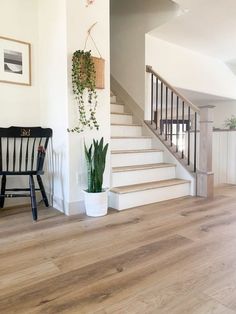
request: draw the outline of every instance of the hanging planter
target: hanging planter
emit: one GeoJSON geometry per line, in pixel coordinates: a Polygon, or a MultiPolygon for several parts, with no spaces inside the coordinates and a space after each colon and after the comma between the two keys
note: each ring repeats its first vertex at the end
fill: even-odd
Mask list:
{"type": "Polygon", "coordinates": [[[92,35],[91,36],[92,29],[96,26],[97,22],[93,24],[88,30],[87,38],[86,38],[84,50],[86,49],[87,43],[89,38],[90,38],[99,56],[100,57],[96,57],[92,56],[93,64],[94,62],[95,74],[95,85],[97,89],[104,89],[105,87],[104,76],[105,78],[105,61],[102,57],[100,52],[92,35]]]}
{"type": "Polygon", "coordinates": [[[105,87],[105,83],[104,79],[105,75],[104,70],[105,72],[105,61],[104,59],[100,57],[96,57],[92,56],[93,64],[94,62],[95,72],[95,83],[96,89],[104,89],[105,87]]]}
{"type": "Polygon", "coordinates": [[[68,129],[69,132],[75,132],[79,133],[84,131],[87,126],[91,129],[95,128],[97,130],[100,128],[96,119],[97,97],[95,80],[96,76],[95,68],[93,60],[91,55],[91,51],[78,50],[74,52],[72,59],[72,86],[74,95],[77,102],[79,118],[77,126],[71,129],[68,129]]]}
{"type": "Polygon", "coordinates": [[[95,128],[97,130],[100,128],[96,119],[97,99],[97,95],[96,88],[100,89],[104,88],[104,72],[105,62],[101,55],[91,34],[91,30],[96,24],[95,22],[89,29],[85,44],[84,50],[78,50],[74,52],[72,59],[72,86],[74,95],[77,102],[79,118],[77,126],[71,129],[68,129],[68,132],[75,132],[80,133],[84,131],[87,127],[91,130],[95,128]],[[100,56],[100,58],[94,57],[91,55],[91,51],[86,51],[86,47],[87,43],[89,36],[92,41],[100,56]]]}

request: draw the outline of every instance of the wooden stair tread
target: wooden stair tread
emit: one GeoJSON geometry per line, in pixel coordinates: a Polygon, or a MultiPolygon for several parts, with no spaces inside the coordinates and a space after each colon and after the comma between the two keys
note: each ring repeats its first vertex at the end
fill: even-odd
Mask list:
{"type": "Polygon", "coordinates": [[[170,180],[166,180],[151,182],[146,183],[131,185],[118,187],[114,187],[110,189],[110,193],[111,192],[119,194],[124,194],[141,191],[154,189],[158,188],[162,188],[171,186],[184,184],[186,183],[190,183],[190,181],[189,180],[177,179],[168,179],[170,180]]]}
{"type": "Polygon", "coordinates": [[[128,123],[111,123],[111,126],[129,126],[138,127],[136,126],[142,127],[142,124],[128,123]]]}
{"type": "Polygon", "coordinates": [[[129,171],[144,170],[150,169],[163,168],[172,167],[176,167],[176,164],[170,163],[154,163],[156,164],[151,164],[135,165],[127,166],[117,167],[113,167],[112,170],[113,173],[129,171]]]}
{"type": "Polygon", "coordinates": [[[125,154],[140,153],[146,153],[159,152],[163,152],[163,150],[159,149],[139,149],[137,150],[119,150],[111,151],[111,154],[125,154]]]}
{"type": "Polygon", "coordinates": [[[129,113],[124,113],[116,112],[112,112],[109,114],[118,115],[122,115],[133,116],[133,114],[129,113]]]}
{"type": "Polygon", "coordinates": [[[110,104],[115,105],[119,105],[124,106],[124,103],[110,102],[110,104]]]}
{"type": "Polygon", "coordinates": [[[152,137],[150,136],[112,136],[111,139],[152,139],[152,137]]]}

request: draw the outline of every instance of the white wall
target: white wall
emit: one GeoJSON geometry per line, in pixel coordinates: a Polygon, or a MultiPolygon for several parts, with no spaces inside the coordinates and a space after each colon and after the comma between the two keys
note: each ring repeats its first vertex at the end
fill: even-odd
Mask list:
{"type": "MultiPolygon", "coordinates": [[[[31,57],[32,79],[32,86],[23,86],[14,84],[2,83],[0,81],[0,102],[1,106],[0,123],[0,127],[8,127],[12,125],[25,126],[34,126],[40,124],[40,116],[38,94],[38,55],[37,51],[38,45],[38,38],[37,34],[38,30],[37,21],[37,1],[27,0],[0,0],[0,35],[5,37],[27,42],[31,43],[31,57]]],[[[28,180],[21,178],[7,177],[7,188],[12,187],[20,187],[28,184],[28,180]]],[[[29,202],[28,198],[17,198],[13,199],[6,199],[5,206],[11,206],[15,204],[19,204],[29,202]]]]}
{"type": "Polygon", "coordinates": [[[40,121],[39,114],[38,89],[38,81],[37,76],[38,62],[37,47],[38,43],[37,28],[37,1],[27,0],[1,0],[0,5],[0,35],[6,37],[31,43],[32,53],[32,86],[23,86],[4,83],[0,83],[0,99],[1,107],[0,124],[1,126],[20,125],[27,125],[29,126],[38,125],[40,121]]]}
{"type": "MultiPolygon", "coordinates": [[[[105,90],[97,90],[98,95],[97,119],[100,126],[99,131],[89,131],[79,134],[70,134],[69,139],[69,153],[70,174],[69,178],[70,194],[70,212],[72,213],[82,209],[82,205],[83,195],[82,190],[87,188],[86,179],[87,173],[83,146],[85,141],[88,146],[94,138],[100,139],[103,135],[105,142],[110,142],[110,72],[109,37],[110,33],[109,28],[109,0],[97,1],[92,5],[86,8],[85,1],[67,0],[67,38],[68,72],[68,93],[69,113],[70,127],[74,126],[76,114],[76,104],[72,93],[71,74],[71,60],[73,52],[79,49],[83,49],[88,28],[94,23],[98,22],[92,32],[93,37],[100,51],[102,56],[105,60],[105,90]]],[[[104,186],[109,187],[110,175],[109,162],[109,154],[108,152],[107,165],[104,177],[104,186]]],[[[96,50],[89,39],[87,49],[92,51],[93,55],[98,56],[96,50]]]]}
{"type": "Polygon", "coordinates": [[[150,65],[162,76],[171,84],[176,87],[199,92],[209,94],[236,99],[236,77],[224,63],[218,59],[209,57],[190,50],[156,38],[146,34],[146,63],[150,65]]]}
{"type": "Polygon", "coordinates": [[[226,119],[231,118],[232,114],[236,116],[236,101],[221,101],[223,102],[218,102],[210,103],[215,106],[214,111],[214,127],[223,129],[226,128],[225,125],[225,121],[226,119]]]}
{"type": "MultiPolygon", "coordinates": [[[[54,131],[54,146],[55,166],[54,181],[55,185],[54,194],[54,206],[68,214],[77,213],[83,211],[83,195],[82,190],[86,188],[86,165],[84,155],[84,140],[88,145],[95,138],[99,138],[104,136],[106,143],[110,138],[110,108],[109,104],[110,90],[109,73],[110,75],[109,56],[109,0],[86,7],[85,2],[74,0],[39,0],[39,36],[40,58],[40,82],[42,82],[40,89],[40,98],[42,118],[42,123],[46,126],[51,126],[54,131]],[[93,35],[104,59],[106,60],[106,69],[105,78],[106,88],[98,92],[98,101],[97,118],[100,125],[100,131],[89,131],[79,134],[72,134],[67,132],[67,128],[75,126],[78,114],[75,100],[72,92],[71,73],[71,61],[73,52],[79,49],[83,49],[88,28],[97,21],[98,23],[94,30],[93,35]]],[[[104,185],[109,186],[109,157],[104,178],[104,185]]],[[[96,56],[96,52],[89,41],[88,47],[96,56]]]]}
{"type": "Polygon", "coordinates": [[[111,0],[111,74],[116,80],[128,93],[136,102],[140,107],[144,109],[145,97],[145,33],[146,33],[171,19],[178,14],[178,6],[171,1],[161,0],[128,0],[111,0]]]}
{"type": "Polygon", "coordinates": [[[213,163],[214,181],[215,185],[225,183],[232,184],[236,184],[236,162],[235,164],[236,156],[236,131],[214,131],[213,134],[213,163]]]}
{"type": "MultiPolygon", "coordinates": [[[[95,4],[86,8],[86,2],[74,0],[1,0],[0,7],[0,23],[1,35],[29,42],[32,46],[32,87],[21,86],[4,84],[0,83],[0,99],[2,106],[0,121],[2,126],[15,125],[40,125],[53,128],[54,162],[54,206],[68,214],[80,212],[83,208],[83,201],[82,189],[86,188],[86,166],[84,158],[83,144],[85,139],[88,145],[92,139],[104,136],[106,143],[110,138],[110,75],[109,52],[109,0],[95,2],[95,4]],[[98,92],[98,104],[97,117],[100,124],[100,131],[88,131],[79,135],[67,133],[67,128],[73,126],[77,113],[71,86],[71,60],[72,54],[75,50],[84,48],[84,42],[87,30],[94,22],[98,22],[93,34],[99,48],[106,63],[106,71],[105,76],[106,88],[98,92]]],[[[108,157],[107,169],[104,178],[104,185],[109,186],[110,173],[108,157]]],[[[94,48],[89,44],[88,49],[94,48]]]]}
{"type": "Polygon", "coordinates": [[[68,92],[67,61],[67,34],[66,23],[67,19],[66,4],[66,0],[39,0],[38,5],[39,39],[39,88],[40,110],[41,125],[44,127],[51,127],[53,130],[54,168],[54,207],[59,209],[68,213],[69,201],[69,136],[67,132],[68,122],[68,100],[67,96],[68,92]]]}

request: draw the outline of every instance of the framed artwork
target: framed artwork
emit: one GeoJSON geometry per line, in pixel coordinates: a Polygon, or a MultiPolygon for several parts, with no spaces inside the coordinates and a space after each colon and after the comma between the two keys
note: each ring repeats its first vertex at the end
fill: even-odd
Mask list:
{"type": "Polygon", "coordinates": [[[23,85],[31,85],[31,47],[29,43],[0,36],[0,82],[7,83],[23,85]]]}

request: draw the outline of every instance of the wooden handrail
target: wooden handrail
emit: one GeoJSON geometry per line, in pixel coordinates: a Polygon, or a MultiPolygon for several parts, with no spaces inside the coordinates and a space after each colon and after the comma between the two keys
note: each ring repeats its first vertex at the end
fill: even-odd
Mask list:
{"type": "Polygon", "coordinates": [[[189,106],[195,111],[195,112],[200,113],[200,111],[198,107],[193,104],[193,103],[180,93],[177,89],[172,86],[164,79],[155,71],[152,68],[152,66],[148,65],[146,67],[146,72],[149,73],[153,74],[155,76],[166,86],[172,91],[189,106]]]}

